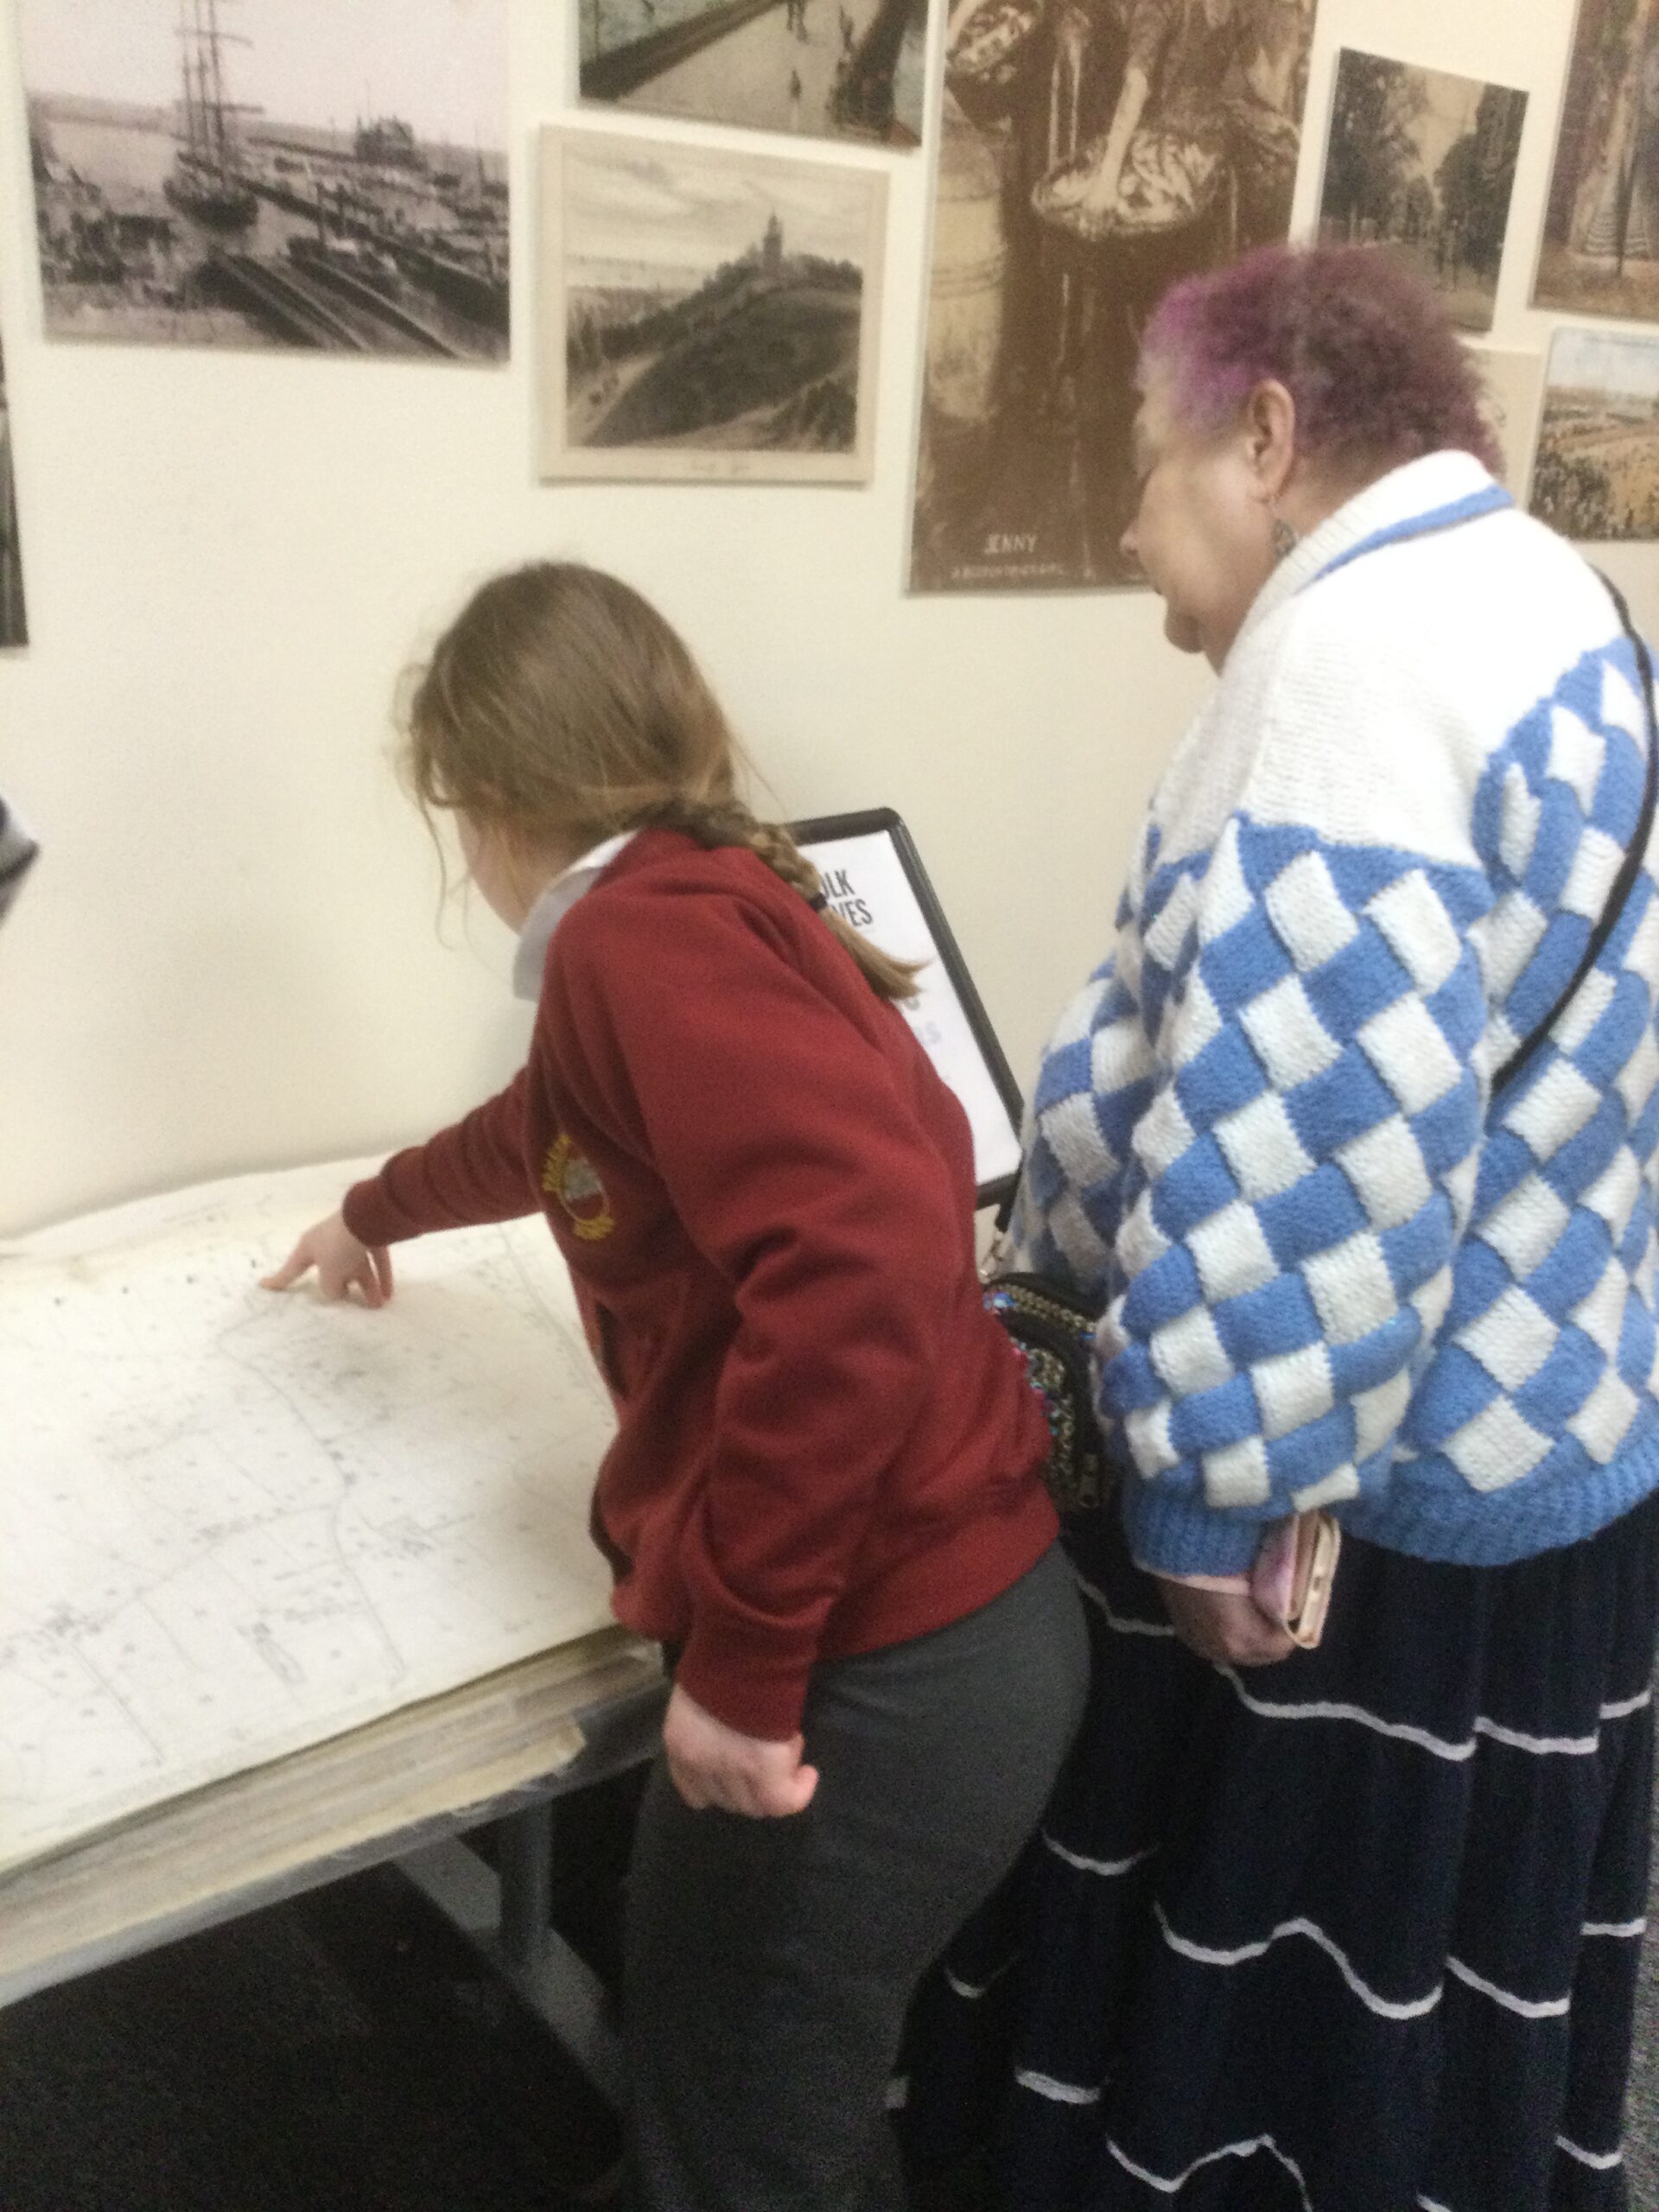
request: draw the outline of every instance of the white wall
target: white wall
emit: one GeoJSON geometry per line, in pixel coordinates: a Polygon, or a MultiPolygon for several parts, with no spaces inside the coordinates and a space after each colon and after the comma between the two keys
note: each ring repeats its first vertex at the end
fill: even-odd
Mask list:
{"type": "MultiPolygon", "coordinates": [[[[208,1175],[390,1147],[448,1118],[505,1076],[525,1023],[503,988],[508,944],[483,913],[435,927],[436,874],[426,837],[390,777],[388,701],[396,672],[484,573],[528,556],[569,552],[618,569],[659,601],[706,662],[787,814],[890,803],[907,817],[1022,1082],[1055,1010],[1101,953],[1135,814],[1207,677],[1163,645],[1157,603],[1143,594],[906,599],[901,588],[919,356],[928,172],[925,157],[847,154],[891,170],[892,203],[876,476],[871,488],[541,486],[532,478],[533,130],[571,104],[575,74],[561,0],[512,0],[516,354],[505,371],[43,342],[13,0],[0,18],[0,288],[33,643],[0,661],[0,784],[45,835],[50,850],[0,942],[0,1231],[208,1175]]],[[[1532,91],[1493,344],[1541,345],[1550,323],[1527,308],[1571,27],[1572,0],[1320,0],[1298,214],[1313,209],[1338,45],[1351,43],[1532,91]]],[[[1659,627],[1659,551],[1643,546],[1608,555],[1650,633],[1659,627]]]]}

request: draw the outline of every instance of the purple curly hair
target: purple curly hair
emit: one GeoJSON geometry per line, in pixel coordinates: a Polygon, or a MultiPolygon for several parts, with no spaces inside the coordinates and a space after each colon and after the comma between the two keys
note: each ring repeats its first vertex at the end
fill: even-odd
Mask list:
{"type": "Polygon", "coordinates": [[[1498,474],[1501,453],[1482,405],[1482,378],[1477,359],[1455,333],[1433,291],[1385,251],[1366,247],[1272,245],[1178,283],[1164,296],[1147,323],[1141,346],[1141,378],[1166,377],[1176,416],[1191,429],[1218,429],[1232,418],[1257,384],[1271,378],[1287,386],[1296,405],[1298,445],[1317,466],[1389,467],[1443,448],[1467,451],[1498,474]]]}

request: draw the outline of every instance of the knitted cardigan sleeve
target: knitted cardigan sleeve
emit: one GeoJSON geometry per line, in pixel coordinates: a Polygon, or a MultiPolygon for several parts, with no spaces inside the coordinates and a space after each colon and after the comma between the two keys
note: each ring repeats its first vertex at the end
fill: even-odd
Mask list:
{"type": "Polygon", "coordinates": [[[1452,1261],[1469,1216],[1485,1097],[1475,1063],[1489,1014],[1472,931],[1491,899],[1480,871],[1322,831],[1319,793],[1331,774],[1331,724],[1316,708],[1270,733],[1208,851],[1148,869],[1113,963],[1123,1020],[1093,1037],[1091,1107],[1103,1128],[1131,1123],[1118,1141],[1127,1158],[1116,1190],[1111,1297],[1098,1333],[1102,1415],[1122,1431],[1142,1480],[1125,1484],[1124,1511],[1133,1552],[1143,1566],[1171,1573],[1238,1572],[1252,1560],[1265,1522],[1294,1510],[1376,1495],[1389,1484],[1397,1431],[1451,1298],[1452,1261]],[[1304,820],[1287,820],[1281,797],[1302,771],[1310,798],[1304,820]]]}

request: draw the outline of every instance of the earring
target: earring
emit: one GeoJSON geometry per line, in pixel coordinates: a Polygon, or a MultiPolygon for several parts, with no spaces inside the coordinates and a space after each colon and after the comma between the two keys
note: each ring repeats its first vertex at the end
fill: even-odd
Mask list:
{"type": "Polygon", "coordinates": [[[1271,542],[1275,562],[1282,561],[1294,550],[1299,543],[1299,534],[1290,524],[1281,517],[1275,516],[1272,522],[1271,542]]]}

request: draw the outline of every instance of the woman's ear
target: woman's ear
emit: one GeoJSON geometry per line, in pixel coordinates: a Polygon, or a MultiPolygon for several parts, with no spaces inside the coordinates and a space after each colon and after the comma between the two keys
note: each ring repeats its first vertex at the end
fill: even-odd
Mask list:
{"type": "Polygon", "coordinates": [[[1296,461],[1296,411],[1294,399],[1287,387],[1275,379],[1264,379],[1254,387],[1246,404],[1246,426],[1249,461],[1257,480],[1259,493],[1268,503],[1276,500],[1285,489],[1296,461]]]}

